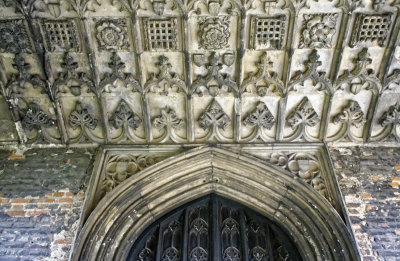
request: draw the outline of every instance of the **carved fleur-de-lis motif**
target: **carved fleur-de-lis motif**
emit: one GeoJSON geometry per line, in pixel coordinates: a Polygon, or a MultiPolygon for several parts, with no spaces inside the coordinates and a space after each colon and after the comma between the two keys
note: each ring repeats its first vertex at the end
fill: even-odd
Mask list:
{"type": "Polygon", "coordinates": [[[385,112],[379,120],[379,122],[383,127],[391,125],[399,125],[400,123],[400,102],[397,102],[396,104],[389,107],[388,111],[385,112]]]}
{"type": "Polygon", "coordinates": [[[13,66],[18,72],[18,75],[20,79],[28,80],[31,76],[29,72],[30,67],[31,67],[29,63],[26,62],[24,57],[20,54],[19,53],[15,55],[13,66]]]}
{"type": "Polygon", "coordinates": [[[78,101],[76,104],[75,108],[71,113],[69,116],[69,122],[71,126],[73,129],[77,129],[79,127],[83,129],[86,128],[93,130],[97,127],[97,119],[94,118],[89,112],[87,108],[86,108],[78,101]]]}
{"type": "Polygon", "coordinates": [[[304,64],[307,70],[303,71],[296,71],[294,76],[290,81],[288,85],[289,91],[295,90],[296,91],[302,91],[299,89],[313,89],[317,91],[321,90],[330,91],[332,85],[330,81],[326,76],[326,73],[318,71],[317,68],[322,65],[318,52],[314,48],[311,52],[309,56],[308,55],[308,60],[304,64]],[[303,86],[297,86],[301,84],[303,86]]]}
{"type": "Polygon", "coordinates": [[[179,129],[183,126],[184,122],[183,120],[178,118],[175,111],[175,110],[172,109],[167,107],[163,109],[161,109],[161,115],[154,118],[153,122],[154,126],[158,129],[168,128],[179,129]]]}
{"type": "Polygon", "coordinates": [[[336,85],[336,89],[341,89],[345,91],[350,93],[357,94],[363,90],[370,90],[375,93],[379,93],[381,86],[379,79],[375,75],[374,69],[367,68],[372,62],[367,48],[363,48],[353,60],[354,66],[353,71],[345,70],[343,74],[338,78],[336,85]]]}
{"type": "Polygon", "coordinates": [[[110,58],[107,66],[111,69],[111,73],[105,73],[103,78],[100,83],[100,90],[98,91],[106,92],[110,93],[114,91],[120,91],[123,89],[127,90],[128,89],[133,91],[142,92],[142,89],[139,83],[131,73],[124,72],[126,67],[125,64],[116,52],[113,52],[110,58]]]}
{"type": "Polygon", "coordinates": [[[110,119],[110,121],[116,129],[118,129],[122,127],[128,127],[128,126],[134,129],[138,128],[142,121],[140,117],[134,112],[131,109],[127,103],[123,100],[121,100],[121,101],[114,113],[110,119]]]}
{"type": "Polygon", "coordinates": [[[112,74],[113,74],[119,77],[123,78],[124,76],[123,70],[125,69],[125,65],[123,61],[121,59],[116,52],[112,52],[108,65],[112,72],[112,74]]]}
{"type": "Polygon", "coordinates": [[[93,81],[88,77],[86,73],[82,72],[78,72],[79,65],[71,55],[70,53],[66,52],[63,56],[61,64],[63,71],[59,73],[55,82],[52,87],[52,94],[54,98],[60,92],[66,93],[64,89],[64,91],[60,89],[61,86],[65,86],[69,88],[71,94],[77,96],[81,95],[82,90],[84,86],[87,86],[89,90],[95,92],[95,87],[93,81]]]}
{"type": "Polygon", "coordinates": [[[364,114],[358,102],[354,100],[350,100],[347,106],[343,108],[342,112],[337,115],[333,118],[333,122],[336,123],[346,123],[350,126],[354,126],[358,128],[362,126],[365,123],[364,114]]]}
{"type": "Polygon", "coordinates": [[[203,76],[199,76],[193,83],[192,87],[192,91],[196,93],[200,96],[208,94],[214,97],[222,93],[234,92],[234,94],[238,94],[238,88],[236,83],[230,79],[230,75],[221,72],[224,64],[228,66],[232,65],[234,61],[232,58],[233,55],[224,55],[223,63],[215,52],[211,52],[208,63],[204,58],[203,55],[196,55],[194,58],[194,63],[198,66],[204,66],[207,70],[207,74],[203,76]],[[201,56],[201,58],[198,57],[201,56]]]}
{"type": "Polygon", "coordinates": [[[54,125],[54,121],[37,105],[35,104],[31,104],[25,115],[22,120],[22,123],[25,128],[31,131],[34,129],[40,130],[43,127],[49,127],[53,125],[54,125]]]}
{"type": "Polygon", "coordinates": [[[259,128],[263,128],[270,129],[274,126],[275,122],[275,119],[264,102],[259,102],[255,109],[246,117],[244,121],[244,125],[252,127],[256,126],[259,128]]]}
{"type": "Polygon", "coordinates": [[[201,127],[205,130],[213,126],[223,129],[229,125],[231,121],[229,117],[223,110],[219,103],[214,99],[213,100],[209,105],[206,110],[201,116],[198,121],[201,127]]]}
{"type": "Polygon", "coordinates": [[[153,73],[150,80],[145,84],[145,90],[151,92],[157,93],[162,95],[166,95],[171,92],[179,92],[181,91],[186,92],[186,86],[180,75],[176,74],[177,73],[172,72],[172,66],[167,57],[161,54],[158,59],[157,65],[159,69],[159,73],[157,74],[153,73]]]}
{"type": "Polygon", "coordinates": [[[294,129],[300,125],[302,125],[312,127],[316,126],[320,120],[312,105],[307,97],[304,97],[301,102],[297,105],[293,112],[288,116],[288,120],[287,121],[291,128],[294,129]]]}
{"type": "Polygon", "coordinates": [[[273,95],[277,95],[282,96],[283,92],[283,83],[277,76],[276,72],[272,71],[273,67],[273,63],[265,52],[260,56],[260,60],[257,64],[257,71],[249,73],[248,77],[243,81],[242,91],[247,92],[256,92],[260,96],[273,95]],[[256,90],[252,90],[250,87],[255,85],[256,90]]]}

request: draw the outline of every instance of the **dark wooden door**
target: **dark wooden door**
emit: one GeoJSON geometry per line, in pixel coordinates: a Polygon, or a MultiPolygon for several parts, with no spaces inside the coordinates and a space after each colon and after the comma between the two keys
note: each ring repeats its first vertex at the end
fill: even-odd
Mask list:
{"type": "Polygon", "coordinates": [[[302,260],[293,241],[284,230],[265,217],[242,205],[215,195],[211,195],[190,203],[166,215],[146,229],[136,242],[129,254],[128,261],[209,261],[267,261],[302,260]]]}

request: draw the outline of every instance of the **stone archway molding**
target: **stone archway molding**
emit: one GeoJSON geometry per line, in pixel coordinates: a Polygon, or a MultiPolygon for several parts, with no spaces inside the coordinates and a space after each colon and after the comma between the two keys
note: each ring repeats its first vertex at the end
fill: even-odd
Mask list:
{"type": "Polygon", "coordinates": [[[241,154],[217,147],[200,147],[162,161],[136,174],[103,198],[86,222],[80,233],[71,261],[89,261],[100,260],[104,261],[125,260],[134,242],[146,227],[165,214],[184,204],[208,194],[215,193],[254,209],[285,228],[296,244],[303,259],[308,261],[317,260],[361,260],[356,244],[347,227],[339,215],[329,202],[304,182],[290,173],[255,157],[241,154]]]}

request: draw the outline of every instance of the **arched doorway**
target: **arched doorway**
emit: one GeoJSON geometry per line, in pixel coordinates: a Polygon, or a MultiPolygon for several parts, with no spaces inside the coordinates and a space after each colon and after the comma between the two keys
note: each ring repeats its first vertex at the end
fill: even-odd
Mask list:
{"type": "Polygon", "coordinates": [[[231,200],[256,211],[284,229],[295,244],[302,260],[313,261],[350,261],[361,260],[355,243],[348,228],[332,205],[319,193],[303,181],[287,171],[250,155],[241,154],[222,148],[204,147],[189,151],[167,159],[135,174],[102,199],[86,221],[78,237],[71,259],[73,261],[123,261],[128,259],[130,253],[148,227],[168,213],[208,195],[214,194],[231,200]]]}
{"type": "Polygon", "coordinates": [[[130,252],[127,261],[176,261],[180,260],[201,261],[211,260],[216,261],[222,260],[227,261],[267,261],[302,260],[293,241],[285,231],[269,219],[242,205],[214,194],[211,194],[199,200],[194,201],[170,212],[149,226],[136,242],[130,252]]]}

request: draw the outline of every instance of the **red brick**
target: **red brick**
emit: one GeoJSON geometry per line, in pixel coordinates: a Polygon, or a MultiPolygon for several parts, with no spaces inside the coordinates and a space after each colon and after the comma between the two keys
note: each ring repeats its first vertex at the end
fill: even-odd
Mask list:
{"type": "Polygon", "coordinates": [[[12,208],[15,209],[23,209],[24,206],[22,205],[12,205],[12,208]]]}
{"type": "Polygon", "coordinates": [[[365,192],[361,193],[360,192],[360,196],[363,198],[371,198],[371,194],[369,193],[363,193],[365,192]]]}
{"type": "Polygon", "coordinates": [[[43,214],[47,214],[50,212],[48,211],[27,211],[27,216],[38,216],[43,214]]]}
{"type": "Polygon", "coordinates": [[[20,160],[24,159],[24,156],[22,155],[10,155],[8,158],[8,160],[20,160]]]}
{"type": "Polygon", "coordinates": [[[10,216],[25,216],[25,211],[6,211],[5,213],[10,216]]]}
{"type": "Polygon", "coordinates": [[[63,197],[64,196],[64,192],[54,192],[53,195],[55,197],[63,197]]]}
{"type": "Polygon", "coordinates": [[[9,203],[10,200],[8,199],[0,199],[0,204],[5,204],[9,203]]]}
{"type": "Polygon", "coordinates": [[[61,239],[54,241],[54,244],[71,244],[71,240],[69,239],[61,239]]]}
{"type": "Polygon", "coordinates": [[[62,198],[58,201],[61,203],[72,203],[73,202],[72,198],[62,198]]]}
{"type": "Polygon", "coordinates": [[[12,202],[15,203],[29,203],[30,201],[30,199],[24,199],[21,198],[17,199],[13,199],[12,202]]]}

